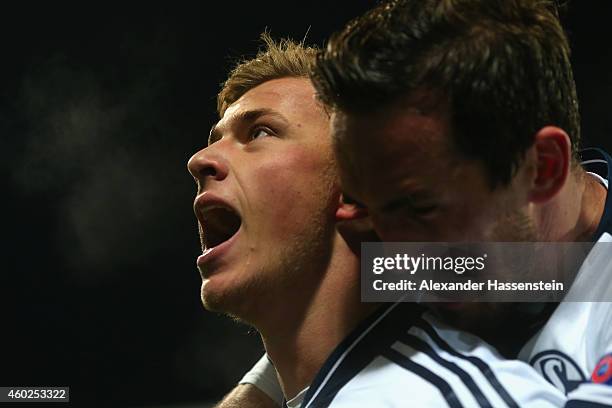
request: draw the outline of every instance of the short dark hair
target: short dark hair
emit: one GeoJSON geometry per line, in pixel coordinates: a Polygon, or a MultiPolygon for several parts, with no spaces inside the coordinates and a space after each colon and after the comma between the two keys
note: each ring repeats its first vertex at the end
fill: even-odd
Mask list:
{"type": "Polygon", "coordinates": [[[346,113],[366,114],[373,109],[386,106],[416,90],[430,90],[443,95],[451,111],[454,144],[466,158],[481,160],[487,168],[492,187],[508,184],[529,147],[533,144],[535,132],[547,125],[554,125],[564,129],[569,135],[576,153],[580,137],[578,104],[570,59],[570,50],[567,38],[561,26],[555,2],[544,0],[395,0],[385,2],[347,25],[345,29],[332,36],[325,51],[319,54],[312,78],[321,100],[327,105],[346,113]]]}

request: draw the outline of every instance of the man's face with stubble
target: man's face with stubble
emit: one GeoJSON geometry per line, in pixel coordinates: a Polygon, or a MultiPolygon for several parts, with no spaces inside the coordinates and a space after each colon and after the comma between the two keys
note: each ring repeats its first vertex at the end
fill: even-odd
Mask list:
{"type": "Polygon", "coordinates": [[[228,108],[212,131],[208,146],[193,155],[187,166],[199,185],[194,207],[200,226],[202,252],[197,261],[203,280],[201,292],[203,303],[209,309],[227,313],[252,323],[263,317],[269,310],[271,300],[285,299],[286,305],[313,291],[321,278],[315,271],[324,271],[324,264],[332,247],[332,238],[335,227],[334,216],[339,200],[339,190],[329,131],[329,118],[315,98],[311,82],[305,78],[281,78],[266,82],[249,90],[228,108]]]}
{"type": "MultiPolygon", "coordinates": [[[[509,185],[492,189],[484,166],[479,161],[466,159],[454,145],[449,110],[439,104],[432,108],[422,108],[416,98],[403,98],[387,108],[359,114],[336,111],[332,116],[332,138],[339,167],[342,189],[348,199],[367,209],[375,229],[382,241],[427,242],[458,242],[537,241],[534,225],[528,215],[528,176],[525,169],[520,170],[509,185]]],[[[448,317],[458,316],[464,323],[477,324],[500,313],[498,306],[477,304],[439,303],[435,308],[449,312],[448,317]]]]}
{"type": "Polygon", "coordinates": [[[528,186],[520,171],[508,185],[492,189],[485,167],[477,160],[465,158],[454,145],[449,111],[442,105],[424,110],[414,99],[405,98],[388,107],[363,114],[336,112],[332,115],[332,137],[339,166],[343,193],[367,208],[377,232],[383,241],[446,242],[530,241],[535,239],[534,227],[527,215],[528,199],[528,186]]]}

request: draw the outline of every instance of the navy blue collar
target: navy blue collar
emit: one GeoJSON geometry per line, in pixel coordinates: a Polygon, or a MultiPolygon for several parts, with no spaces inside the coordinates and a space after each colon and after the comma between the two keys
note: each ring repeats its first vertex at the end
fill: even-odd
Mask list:
{"type": "Polygon", "coordinates": [[[424,307],[413,303],[401,303],[384,304],[361,323],[337,346],[318,373],[309,388],[301,406],[305,408],[312,399],[310,407],[315,408],[327,407],[342,387],[355,375],[371,362],[379,354],[381,349],[388,347],[394,342],[400,332],[407,331],[424,311],[424,307]]]}

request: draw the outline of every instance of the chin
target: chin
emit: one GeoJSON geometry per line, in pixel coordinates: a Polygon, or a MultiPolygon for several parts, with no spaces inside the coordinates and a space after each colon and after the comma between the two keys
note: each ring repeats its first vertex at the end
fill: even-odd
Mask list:
{"type": "Polygon", "coordinates": [[[219,296],[219,295],[206,292],[202,288],[201,296],[201,300],[203,305],[205,309],[212,312],[216,312],[223,313],[225,308],[224,304],[228,302],[223,300],[223,296],[219,296]]]}
{"type": "Polygon", "coordinates": [[[247,323],[253,320],[251,317],[255,308],[252,299],[264,298],[256,295],[252,290],[249,290],[249,284],[239,287],[225,284],[216,279],[208,279],[203,282],[201,289],[201,297],[202,303],[205,309],[212,312],[224,314],[236,320],[247,323]]]}
{"type": "Polygon", "coordinates": [[[214,279],[207,279],[203,281],[201,289],[201,299],[204,306],[207,310],[214,312],[225,313],[229,311],[236,302],[236,296],[232,294],[231,288],[223,287],[214,279]]]}

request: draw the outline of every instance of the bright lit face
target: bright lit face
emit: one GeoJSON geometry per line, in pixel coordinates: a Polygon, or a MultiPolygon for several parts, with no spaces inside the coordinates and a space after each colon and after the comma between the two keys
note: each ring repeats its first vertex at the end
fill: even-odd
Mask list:
{"type": "Polygon", "coordinates": [[[331,245],[334,228],[334,216],[339,194],[329,132],[329,118],[314,98],[314,90],[309,80],[300,78],[283,78],[266,82],[250,90],[229,107],[213,129],[209,145],[191,158],[187,167],[199,185],[194,207],[199,222],[203,252],[197,262],[203,278],[202,299],[206,308],[230,313],[248,321],[256,320],[261,313],[265,313],[270,300],[281,297],[289,302],[316,285],[331,245]]]}
{"type": "Polygon", "coordinates": [[[332,131],[343,191],[355,200],[367,207],[379,236],[386,241],[411,241],[424,242],[447,241],[503,241],[534,240],[534,229],[527,215],[527,187],[525,169],[520,171],[509,186],[490,190],[484,167],[479,162],[462,158],[453,145],[448,113],[441,108],[424,113],[415,108],[413,100],[395,103],[393,108],[362,115],[335,113],[332,119],[332,131]]]}

